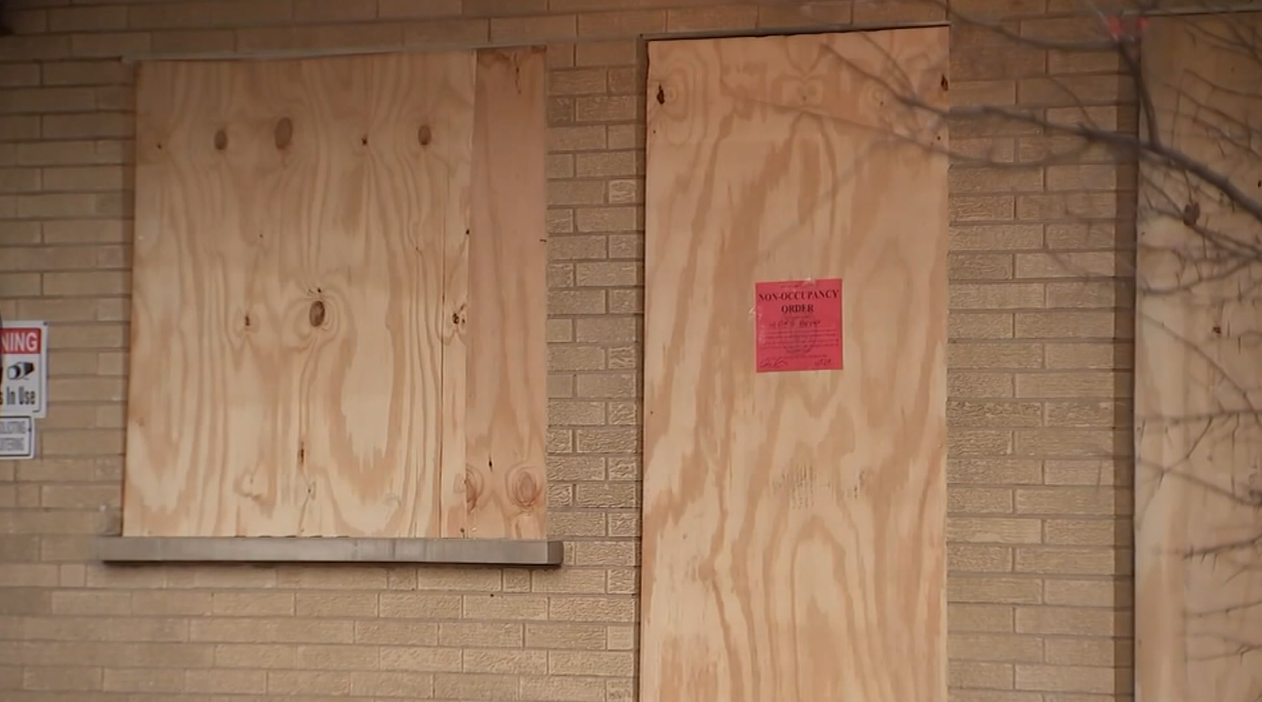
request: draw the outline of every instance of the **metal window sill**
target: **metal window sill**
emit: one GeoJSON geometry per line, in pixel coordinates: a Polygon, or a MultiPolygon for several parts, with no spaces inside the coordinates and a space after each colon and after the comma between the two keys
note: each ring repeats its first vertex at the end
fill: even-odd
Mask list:
{"type": "Polygon", "coordinates": [[[564,542],[556,540],[480,539],[442,538],[271,537],[100,537],[95,544],[95,557],[102,562],[124,564],[163,563],[317,563],[410,564],[555,567],[562,564],[564,542]]]}

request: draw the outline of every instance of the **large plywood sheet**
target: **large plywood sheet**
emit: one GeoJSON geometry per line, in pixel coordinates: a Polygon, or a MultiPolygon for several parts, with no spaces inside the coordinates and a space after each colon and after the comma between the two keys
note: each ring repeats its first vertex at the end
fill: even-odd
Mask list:
{"type": "Polygon", "coordinates": [[[657,702],[945,701],[945,366],[947,295],[947,160],[894,134],[945,141],[945,133],[897,122],[906,116],[869,75],[886,76],[938,106],[946,105],[947,28],[928,28],[873,33],[677,41],[651,44],[648,90],[645,449],[641,700],[657,702]],[[839,371],[755,373],[755,285],[759,282],[827,278],[843,280],[844,368],[839,371]]]}
{"type": "MultiPolygon", "coordinates": [[[[1141,164],[1136,355],[1136,699],[1145,702],[1252,702],[1262,695],[1262,557],[1259,509],[1262,505],[1262,425],[1262,378],[1257,341],[1261,337],[1262,223],[1183,169],[1148,160],[1141,164]]],[[[1151,94],[1160,142],[1221,174],[1257,202],[1262,184],[1262,92],[1262,65],[1257,52],[1262,30],[1262,13],[1153,19],[1143,42],[1144,77],[1151,94]]]]}
{"type": "MultiPolygon", "coordinates": [[[[472,509],[466,430],[472,416],[481,436],[496,435],[536,491],[543,493],[542,460],[530,444],[544,433],[543,353],[545,262],[520,240],[542,247],[544,131],[540,119],[514,123],[503,107],[542,101],[542,64],[525,51],[524,82],[512,90],[475,97],[482,72],[476,51],[275,61],[159,63],[142,65],[139,77],[133,323],[123,534],[141,536],[467,536],[472,509]],[[527,351],[515,367],[527,386],[517,394],[481,392],[471,379],[507,346],[527,351]],[[508,308],[469,294],[470,279],[507,277],[523,295],[508,308]],[[504,155],[474,148],[476,128],[485,140],[509,129],[517,147],[504,155]],[[511,169],[518,190],[483,176],[474,187],[475,171],[511,169]],[[490,200],[493,219],[476,222],[470,208],[490,200]],[[517,255],[512,268],[496,252],[505,246],[517,255]],[[493,198],[476,187],[499,187],[493,198]]],[[[504,521],[528,522],[513,533],[538,537],[528,524],[542,523],[543,501],[519,500],[504,521]]]]}

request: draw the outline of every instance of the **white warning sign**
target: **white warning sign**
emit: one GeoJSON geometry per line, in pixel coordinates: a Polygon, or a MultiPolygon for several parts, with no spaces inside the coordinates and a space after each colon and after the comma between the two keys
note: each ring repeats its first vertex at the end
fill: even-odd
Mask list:
{"type": "Polygon", "coordinates": [[[0,379],[0,417],[21,416],[44,418],[47,412],[48,324],[42,321],[5,321],[0,331],[0,369],[4,373],[0,379]]]}
{"type": "Polygon", "coordinates": [[[0,417],[0,460],[31,459],[35,457],[35,427],[34,418],[27,416],[16,416],[12,417],[0,417]]]}

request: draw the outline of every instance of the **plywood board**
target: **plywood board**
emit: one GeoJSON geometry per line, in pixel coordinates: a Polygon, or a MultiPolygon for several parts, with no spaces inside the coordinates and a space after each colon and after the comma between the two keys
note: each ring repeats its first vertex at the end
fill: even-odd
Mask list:
{"type": "Polygon", "coordinates": [[[546,360],[546,277],[537,273],[546,268],[545,108],[544,101],[545,55],[541,49],[480,52],[477,70],[477,113],[474,128],[473,192],[471,257],[474,274],[469,286],[470,306],[479,313],[470,318],[467,443],[468,536],[480,538],[543,538],[545,531],[544,502],[547,413],[546,360]]]}
{"type": "MultiPolygon", "coordinates": [[[[645,436],[641,700],[656,702],[944,701],[946,697],[945,618],[945,362],[947,318],[947,160],[930,150],[893,137],[897,133],[924,139],[926,124],[898,123],[900,113],[865,74],[900,77],[930,103],[946,106],[947,28],[927,28],[867,33],[660,42],[651,44],[648,90],[645,436]],[[755,286],[760,282],[842,279],[844,369],[758,373],[755,351],[755,286]]],[[[945,145],[945,131],[933,130],[927,137],[945,145]]]]}
{"type": "MultiPolygon", "coordinates": [[[[486,265],[495,278],[497,239],[543,231],[543,127],[532,122],[509,127],[521,145],[509,156],[484,157],[480,169],[514,167],[519,191],[500,191],[499,215],[522,218],[514,227],[476,226],[469,210],[488,196],[474,192],[474,126],[489,119],[474,102],[479,70],[476,51],[275,61],[235,61],[144,64],[139,75],[133,318],[123,534],[131,536],[291,536],[456,537],[468,535],[466,426],[473,415],[482,435],[502,436],[502,453],[528,455],[513,442],[543,435],[547,417],[514,411],[526,402],[518,396],[478,395],[470,377],[503,340],[532,350],[515,368],[532,379],[545,374],[543,354],[533,350],[545,333],[542,256],[518,258],[517,289],[531,292],[509,312],[517,315],[511,333],[496,335],[504,309],[468,296],[469,282],[486,265]]],[[[492,132],[505,129],[501,95],[492,95],[492,132]]],[[[541,81],[521,89],[540,93],[541,81]]]]}
{"type": "MultiPolygon", "coordinates": [[[[1262,503],[1262,425],[1262,379],[1257,340],[1262,337],[1261,258],[1262,221],[1225,201],[1222,193],[1189,176],[1187,170],[1149,161],[1141,164],[1136,352],[1136,700],[1143,702],[1251,702],[1262,696],[1262,604],[1262,530],[1257,515],[1262,503]]],[[[1258,137],[1262,134],[1262,65],[1257,56],[1257,38],[1262,35],[1262,14],[1232,14],[1224,17],[1154,17],[1143,40],[1145,83],[1151,87],[1156,129],[1162,143],[1222,175],[1257,203],[1262,176],[1258,137]]]]}

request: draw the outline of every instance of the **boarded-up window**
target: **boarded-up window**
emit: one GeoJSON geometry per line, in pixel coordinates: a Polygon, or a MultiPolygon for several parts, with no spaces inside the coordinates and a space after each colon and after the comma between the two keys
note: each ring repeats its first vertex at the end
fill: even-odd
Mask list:
{"type": "Polygon", "coordinates": [[[542,537],[544,528],[546,400],[543,52],[534,49],[264,61],[168,62],[141,65],[138,82],[135,256],[124,524],[127,536],[542,537]]]}

